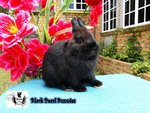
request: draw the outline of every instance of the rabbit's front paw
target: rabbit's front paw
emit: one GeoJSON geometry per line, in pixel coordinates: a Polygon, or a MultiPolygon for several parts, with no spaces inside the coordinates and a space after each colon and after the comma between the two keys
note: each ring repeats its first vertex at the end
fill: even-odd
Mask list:
{"type": "Polygon", "coordinates": [[[94,80],[91,84],[91,86],[95,87],[99,87],[102,86],[103,83],[102,82],[98,80],[94,80]]]}
{"type": "Polygon", "coordinates": [[[72,90],[75,90],[73,91],[79,92],[83,92],[87,91],[86,87],[82,85],[80,85],[72,90]]]}

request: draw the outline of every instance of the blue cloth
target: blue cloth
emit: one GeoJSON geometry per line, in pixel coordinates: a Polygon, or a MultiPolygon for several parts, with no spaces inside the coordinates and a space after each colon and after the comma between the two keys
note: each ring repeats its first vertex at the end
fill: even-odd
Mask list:
{"type": "Polygon", "coordinates": [[[34,97],[38,97],[36,98],[42,97],[53,98],[58,97],[63,99],[64,98],[69,98],[76,99],[76,103],[74,104],[64,104],[60,103],[52,104],[33,104],[29,103],[28,108],[14,108],[8,109],[6,106],[6,93],[3,94],[0,98],[0,113],[150,113],[150,82],[140,78],[131,75],[125,74],[113,74],[111,75],[101,76],[97,76],[97,80],[98,79],[103,82],[103,86],[99,88],[95,88],[88,86],[87,87],[88,91],[80,93],[76,92],[68,92],[53,88],[47,88],[42,80],[33,80],[29,81],[16,85],[12,86],[8,91],[29,91],[29,98],[34,97]]]}

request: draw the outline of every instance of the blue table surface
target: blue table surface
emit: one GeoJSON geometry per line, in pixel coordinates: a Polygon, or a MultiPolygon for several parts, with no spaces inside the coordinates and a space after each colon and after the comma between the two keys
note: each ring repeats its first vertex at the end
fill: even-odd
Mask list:
{"type": "Polygon", "coordinates": [[[113,75],[97,76],[97,80],[98,79],[103,82],[103,86],[99,88],[95,88],[88,86],[87,87],[88,91],[86,92],[78,93],[80,92],[70,92],[59,90],[60,89],[50,88],[46,87],[43,81],[41,80],[33,80],[12,86],[8,91],[28,91],[29,93],[29,97],[27,98],[35,97],[39,98],[42,97],[53,98],[58,97],[63,99],[64,98],[69,98],[76,99],[76,103],[74,104],[64,104],[60,103],[52,104],[53,103],[46,104],[40,103],[42,104],[32,104],[29,100],[28,107],[29,108],[7,108],[6,103],[6,92],[0,96],[0,113],[150,113],[150,82],[140,78],[127,74],[111,74],[113,75]]]}

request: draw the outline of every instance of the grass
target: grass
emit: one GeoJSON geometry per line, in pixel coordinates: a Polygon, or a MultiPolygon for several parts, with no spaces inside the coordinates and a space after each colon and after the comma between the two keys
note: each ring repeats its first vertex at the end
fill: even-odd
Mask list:
{"type": "Polygon", "coordinates": [[[0,69],[0,95],[6,91],[9,87],[15,84],[17,83],[15,82],[11,82],[10,80],[10,76],[9,72],[5,72],[4,70],[0,69]]]}

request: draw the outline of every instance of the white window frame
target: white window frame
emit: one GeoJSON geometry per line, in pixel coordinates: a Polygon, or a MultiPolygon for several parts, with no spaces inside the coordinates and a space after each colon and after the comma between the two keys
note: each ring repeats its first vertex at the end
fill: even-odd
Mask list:
{"type": "MultiPolygon", "coordinates": [[[[135,24],[131,25],[125,26],[125,1],[127,0],[123,0],[123,13],[122,11],[123,15],[123,28],[126,29],[128,28],[141,26],[145,25],[150,24],[150,21],[147,21],[146,23],[145,19],[146,13],[145,15],[146,11],[145,9],[144,14],[144,22],[140,23],[138,23],[138,18],[139,14],[138,16],[138,10],[144,8],[148,7],[149,6],[150,6],[150,4],[148,5],[143,6],[145,7],[138,8],[139,0],[135,0],[136,4],[135,2],[135,19],[134,17],[135,21],[135,24]]],[[[130,8],[130,3],[129,5],[129,10],[130,8]]],[[[131,12],[130,10],[129,13],[131,12]]],[[[146,0],[145,1],[146,3],[146,0]]],[[[130,18],[129,17],[129,19],[130,19],[130,18]]],[[[130,20],[129,21],[130,23],[130,20]]]]}
{"type": "MultiPolygon", "coordinates": [[[[108,19],[108,30],[104,30],[104,20],[103,22],[104,18],[104,0],[102,0],[103,5],[102,14],[102,21],[101,19],[102,27],[102,31],[103,33],[108,32],[115,31],[117,27],[117,19],[118,19],[117,16],[117,9],[118,5],[117,4],[117,0],[116,1],[116,6],[112,8],[110,8],[110,5],[107,6],[109,6],[108,11],[108,16],[109,14],[108,19]],[[114,18],[114,16],[111,20],[110,17],[110,10],[113,9],[115,9],[116,7],[116,17],[114,18]],[[110,21],[114,19],[115,19],[116,19],[116,27],[112,29],[110,29],[110,21]]],[[[109,2],[110,4],[110,0],[108,0],[109,2]]],[[[114,1],[113,0],[113,2],[114,2],[114,1]]]]}
{"type": "Polygon", "coordinates": [[[72,2],[74,6],[74,8],[72,9],[69,8],[68,10],[74,11],[75,10],[79,10],[83,11],[86,10],[82,8],[82,4],[87,4],[86,3],[82,3],[82,1],[82,0],[81,1],[81,2],[77,2],[77,0],[73,0],[73,2],[72,2]],[[81,5],[81,9],[77,9],[77,3],[80,3],[81,5]]]}

